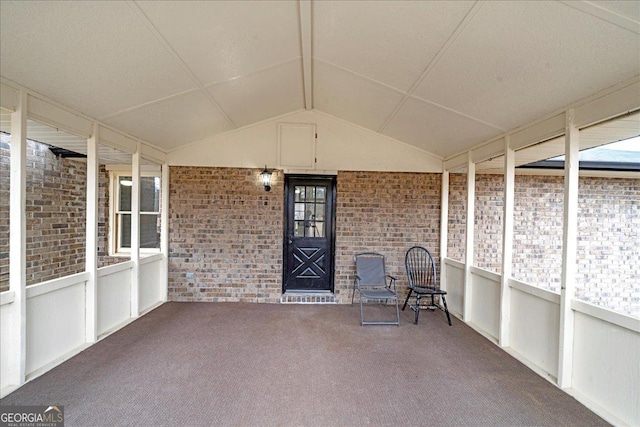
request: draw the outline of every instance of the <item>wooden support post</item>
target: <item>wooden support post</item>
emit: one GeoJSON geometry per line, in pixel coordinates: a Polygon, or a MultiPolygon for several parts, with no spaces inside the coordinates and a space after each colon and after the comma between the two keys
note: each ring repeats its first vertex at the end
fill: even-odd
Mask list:
{"type": "Polygon", "coordinates": [[[3,329],[10,331],[9,348],[2,348],[2,352],[7,354],[1,358],[9,365],[7,371],[10,377],[7,382],[12,390],[25,383],[26,367],[26,203],[26,163],[27,109],[28,97],[25,91],[19,91],[18,96],[18,104],[16,109],[11,115],[10,164],[10,221],[9,244],[9,286],[14,298],[9,308],[9,327],[3,325],[3,329]]]}
{"type": "Polygon", "coordinates": [[[447,282],[446,269],[444,263],[445,258],[447,257],[448,235],[448,211],[449,189],[449,171],[443,170],[442,176],[441,197],[441,211],[440,244],[440,281],[441,289],[446,290],[447,288],[447,282]]]}
{"type": "Polygon", "coordinates": [[[92,136],[87,141],[87,172],[86,211],[86,243],[85,268],[87,273],[89,273],[89,278],[86,284],[85,299],[85,310],[86,334],[85,338],[87,343],[93,343],[97,341],[98,329],[97,321],[98,317],[97,312],[97,283],[98,279],[97,275],[98,261],[97,255],[98,235],[98,202],[99,186],[98,182],[99,172],[98,150],[99,132],[99,127],[98,123],[94,123],[92,136]]]}
{"type": "Polygon", "coordinates": [[[574,328],[574,313],[571,307],[571,302],[575,295],[575,284],[577,253],[577,228],[579,181],[579,132],[574,123],[574,109],[566,112],[564,195],[563,241],[562,262],[560,321],[560,331],[558,377],[558,386],[562,388],[572,388],[572,380],[573,348],[574,328]]]}
{"type": "Polygon", "coordinates": [[[473,294],[471,269],[474,259],[474,237],[475,215],[475,164],[472,159],[472,152],[469,150],[467,162],[467,201],[466,224],[465,265],[464,303],[463,310],[463,317],[466,323],[471,320],[471,311],[473,294]]]}
{"type": "Polygon", "coordinates": [[[499,344],[502,347],[509,347],[509,342],[510,326],[511,296],[509,282],[512,272],[513,237],[514,229],[515,180],[515,152],[510,146],[510,139],[508,134],[505,138],[504,173],[504,193],[503,222],[502,257],[501,296],[499,344]]]}
{"type": "Polygon", "coordinates": [[[141,145],[138,141],[136,152],[132,156],[132,190],[131,213],[131,260],[133,264],[131,280],[131,287],[130,298],[131,306],[130,313],[132,318],[139,318],[140,310],[139,304],[140,284],[140,199],[141,177],[140,171],[141,145]]]}
{"type": "Polygon", "coordinates": [[[168,163],[164,163],[161,168],[161,251],[163,255],[163,260],[161,282],[161,301],[168,301],[168,267],[169,245],[169,167],[168,163]]]}

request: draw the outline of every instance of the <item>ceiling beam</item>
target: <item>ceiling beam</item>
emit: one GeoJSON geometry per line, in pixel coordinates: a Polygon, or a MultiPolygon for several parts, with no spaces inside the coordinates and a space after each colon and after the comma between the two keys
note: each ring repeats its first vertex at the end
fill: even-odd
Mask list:
{"type": "Polygon", "coordinates": [[[312,88],[312,23],[311,0],[299,0],[300,43],[301,41],[302,64],[304,92],[304,102],[306,111],[313,109],[312,88]]]}

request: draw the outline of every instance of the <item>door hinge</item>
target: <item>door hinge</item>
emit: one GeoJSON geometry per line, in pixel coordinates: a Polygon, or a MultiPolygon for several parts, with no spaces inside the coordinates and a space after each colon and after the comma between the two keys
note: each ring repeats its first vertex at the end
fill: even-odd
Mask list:
{"type": "Polygon", "coordinates": [[[319,138],[318,137],[318,135],[316,132],[315,134],[315,139],[319,138]]]}

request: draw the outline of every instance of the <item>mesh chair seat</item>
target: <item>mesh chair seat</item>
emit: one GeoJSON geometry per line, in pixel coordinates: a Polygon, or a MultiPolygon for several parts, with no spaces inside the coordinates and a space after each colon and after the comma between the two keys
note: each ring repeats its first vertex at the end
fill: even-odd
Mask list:
{"type": "Polygon", "coordinates": [[[392,291],[388,289],[374,289],[360,288],[360,294],[366,299],[397,299],[396,294],[392,291]]]}
{"type": "Polygon", "coordinates": [[[399,325],[399,305],[396,286],[396,279],[392,276],[386,274],[384,255],[372,252],[357,253],[355,257],[356,269],[356,273],[352,297],[352,305],[354,302],[356,288],[359,294],[361,325],[399,325]],[[364,311],[364,300],[371,301],[371,300],[386,303],[390,302],[395,302],[395,307],[396,317],[395,321],[375,321],[365,320],[364,311]]]}

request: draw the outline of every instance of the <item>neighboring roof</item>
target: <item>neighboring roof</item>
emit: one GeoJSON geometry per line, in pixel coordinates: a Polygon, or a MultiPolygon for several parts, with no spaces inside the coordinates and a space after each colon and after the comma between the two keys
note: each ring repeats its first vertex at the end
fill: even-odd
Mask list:
{"type": "MultiPolygon", "coordinates": [[[[629,171],[640,172],[640,135],[633,138],[583,150],[579,154],[579,161],[580,169],[595,170],[624,171],[629,171]]],[[[561,155],[549,159],[520,166],[522,168],[539,168],[560,169],[564,168],[565,155],[561,155]]]]}
{"type": "Polygon", "coordinates": [[[303,109],[315,109],[404,142],[441,157],[447,157],[640,74],[640,7],[638,2],[615,1],[608,2],[422,1],[232,1],[26,2],[0,1],[0,74],[5,78],[167,150],[230,130],[303,109]]]}

